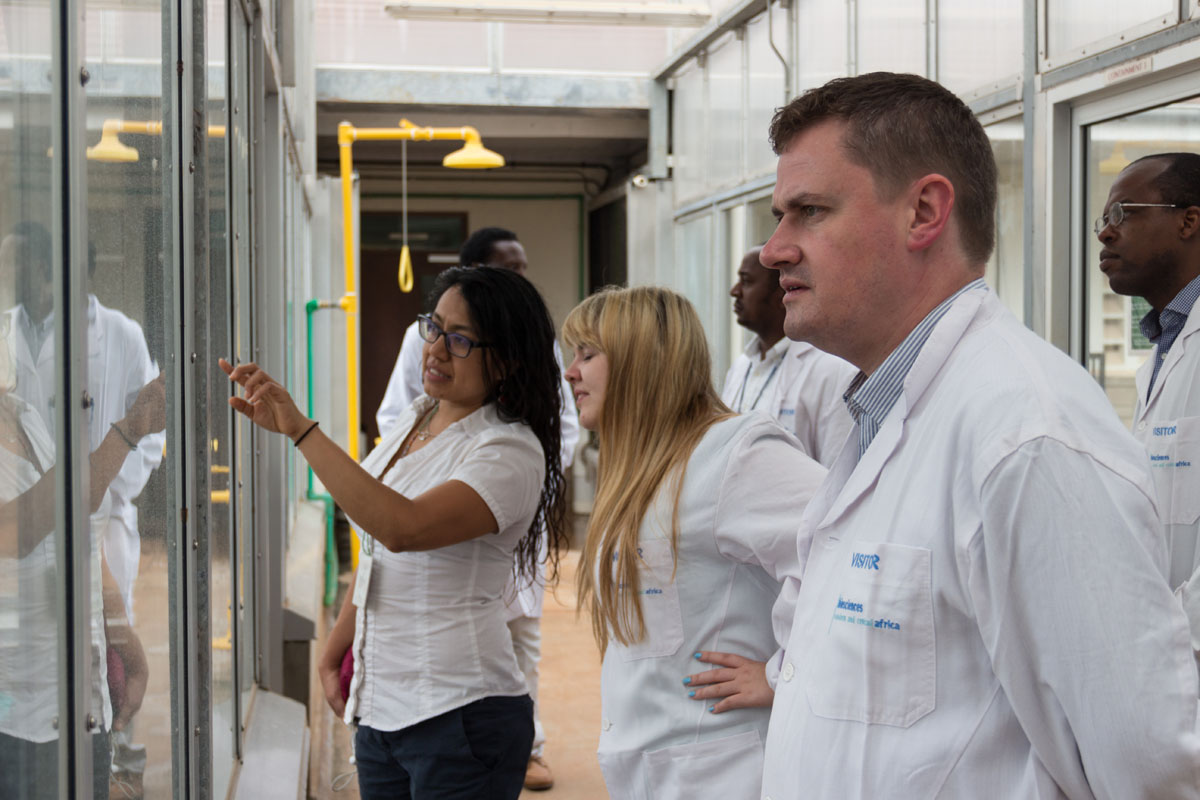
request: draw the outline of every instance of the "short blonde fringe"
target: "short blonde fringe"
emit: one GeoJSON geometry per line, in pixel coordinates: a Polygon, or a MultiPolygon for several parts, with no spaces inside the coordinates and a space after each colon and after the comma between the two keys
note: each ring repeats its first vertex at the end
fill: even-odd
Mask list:
{"type": "Polygon", "coordinates": [[[603,654],[610,638],[626,646],[645,638],[646,628],[640,598],[637,547],[641,523],[664,484],[674,495],[671,528],[671,549],[677,560],[679,500],[687,460],[710,425],[732,414],[712,387],[710,355],[699,318],[689,300],[667,289],[653,287],[607,288],[586,299],[570,313],[563,326],[563,338],[569,347],[592,347],[608,357],[608,377],[598,431],[600,457],[598,485],[578,574],[581,608],[589,608],[594,636],[603,654]]]}

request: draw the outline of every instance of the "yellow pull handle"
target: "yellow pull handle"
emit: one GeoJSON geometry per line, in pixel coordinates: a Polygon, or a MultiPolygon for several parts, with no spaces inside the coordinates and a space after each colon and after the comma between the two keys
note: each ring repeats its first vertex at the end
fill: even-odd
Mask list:
{"type": "Polygon", "coordinates": [[[409,247],[405,244],[402,248],[399,266],[398,277],[399,286],[402,292],[407,293],[411,292],[413,287],[413,273],[412,264],[409,247]]]}

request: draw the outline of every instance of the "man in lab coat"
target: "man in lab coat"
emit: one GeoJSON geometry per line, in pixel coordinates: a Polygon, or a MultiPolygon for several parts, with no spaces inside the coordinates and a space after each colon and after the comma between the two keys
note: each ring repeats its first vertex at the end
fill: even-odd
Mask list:
{"type": "MultiPolygon", "coordinates": [[[[534,790],[549,790],[554,784],[553,774],[544,757],[545,735],[540,719],[538,700],[538,682],[541,645],[540,630],[545,584],[544,568],[540,566],[535,579],[517,587],[515,570],[504,590],[508,625],[518,663],[525,677],[534,706],[535,737],[524,786],[534,790]]],[[[380,435],[386,435],[403,411],[423,392],[421,358],[423,342],[414,321],[406,331],[399,354],[376,417],[380,435]]],[[[500,227],[484,227],[472,233],[460,250],[459,259],[462,266],[492,266],[511,270],[524,276],[528,266],[525,251],[514,232],[500,227]]],[[[579,436],[578,416],[570,389],[563,378],[560,388],[562,394],[561,441],[563,471],[570,469],[579,436]]],[[[556,347],[555,354],[561,374],[562,364],[556,347]]]]}
{"type": "Polygon", "coordinates": [[[1103,246],[1099,265],[1115,293],[1143,297],[1152,308],[1140,321],[1141,330],[1154,346],[1152,355],[1135,375],[1138,398],[1132,432],[1147,450],[1158,497],[1158,509],[1166,535],[1170,561],[1169,584],[1181,597],[1190,621],[1192,648],[1200,653],[1200,404],[1200,314],[1191,314],[1200,295],[1200,155],[1193,153],[1164,153],[1144,157],[1124,168],[1111,187],[1102,216],[1096,221],[1096,233],[1103,246]]]}
{"type": "Polygon", "coordinates": [[[837,455],[853,422],[842,401],[842,394],[857,372],[851,365],[804,342],[792,341],[784,337],[784,310],[778,272],[764,268],[760,261],[761,247],[755,247],[746,253],[738,269],[738,278],[729,293],[734,299],[733,310],[738,323],[755,335],[727,372],[721,399],[737,413],[759,412],[771,417],[799,439],[807,455],[827,467],[837,455]]]}
{"type": "Polygon", "coordinates": [[[987,137],[969,109],[945,88],[918,76],[871,73],[814,88],[776,113],[770,134],[779,159],[773,205],[781,222],[762,252],[763,264],[781,270],[787,334],[843,357],[860,369],[845,400],[857,423],[821,490],[803,513],[801,540],[812,538],[802,582],[786,584],[778,608],[796,604],[786,648],[768,669],[776,689],[764,760],[764,798],[1061,797],[1200,797],[1197,677],[1188,643],[1187,620],[1165,581],[1166,555],[1144,453],[1116,417],[1101,390],[1079,365],[1019,324],[981,280],[994,241],[996,168],[987,137]]]}

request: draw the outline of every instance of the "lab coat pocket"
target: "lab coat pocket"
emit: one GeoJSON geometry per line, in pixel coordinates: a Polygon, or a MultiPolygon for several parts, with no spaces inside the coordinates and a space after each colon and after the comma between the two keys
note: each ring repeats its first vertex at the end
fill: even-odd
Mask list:
{"type": "Polygon", "coordinates": [[[821,717],[907,727],[932,711],[936,700],[936,657],[931,584],[931,550],[898,544],[858,542],[838,577],[838,595],[831,599],[827,635],[812,643],[811,663],[812,677],[808,682],[807,699],[814,714],[821,717]]]}
{"type": "Polygon", "coordinates": [[[1160,496],[1160,513],[1165,524],[1178,525],[1194,525],[1200,518],[1200,442],[1200,416],[1179,419],[1155,429],[1174,428],[1171,445],[1167,453],[1168,461],[1162,466],[1152,458],[1152,466],[1156,475],[1156,483],[1160,496]]]}
{"type": "Polygon", "coordinates": [[[756,729],[721,738],[651,751],[644,754],[647,795],[655,800],[702,800],[706,798],[725,800],[752,800],[759,797],[763,760],[763,743],[756,729]]]}
{"type": "Polygon", "coordinates": [[[627,647],[617,647],[623,659],[628,661],[674,655],[683,643],[683,633],[681,609],[678,590],[674,574],[674,558],[669,541],[652,541],[639,544],[639,594],[645,627],[645,634],[642,640],[627,647]]]}

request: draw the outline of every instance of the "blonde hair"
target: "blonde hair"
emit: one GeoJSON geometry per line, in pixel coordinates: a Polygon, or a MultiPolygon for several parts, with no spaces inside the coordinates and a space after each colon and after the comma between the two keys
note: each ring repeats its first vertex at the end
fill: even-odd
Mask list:
{"type": "Polygon", "coordinates": [[[698,314],[687,299],[667,289],[653,287],[607,288],[586,299],[570,313],[563,325],[563,337],[569,347],[590,347],[604,353],[608,361],[608,375],[597,433],[600,453],[598,484],[579,570],[580,608],[589,608],[594,635],[602,653],[610,637],[626,646],[643,639],[646,629],[640,599],[638,541],[641,522],[667,479],[674,494],[670,540],[672,553],[677,555],[679,500],[687,460],[711,424],[731,414],[712,386],[710,356],[698,314]]]}

